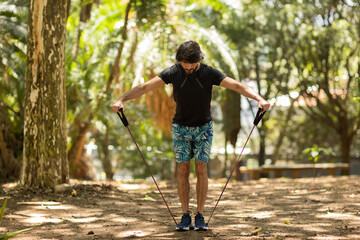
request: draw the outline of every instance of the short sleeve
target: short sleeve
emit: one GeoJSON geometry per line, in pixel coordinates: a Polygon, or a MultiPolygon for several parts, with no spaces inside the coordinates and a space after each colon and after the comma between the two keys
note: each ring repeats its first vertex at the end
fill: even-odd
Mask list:
{"type": "Polygon", "coordinates": [[[176,66],[174,65],[172,66],[167,68],[161,72],[158,76],[167,84],[172,83],[172,81],[173,81],[176,74],[176,66]]]}
{"type": "Polygon", "coordinates": [[[214,68],[211,68],[212,84],[215,85],[220,85],[221,81],[226,78],[226,75],[225,75],[220,71],[214,68]]]}

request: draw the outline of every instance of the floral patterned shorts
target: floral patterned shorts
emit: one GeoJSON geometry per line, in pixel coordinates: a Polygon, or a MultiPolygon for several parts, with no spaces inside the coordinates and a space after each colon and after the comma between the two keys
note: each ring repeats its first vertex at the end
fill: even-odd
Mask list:
{"type": "Polygon", "coordinates": [[[195,127],[182,126],[176,123],[172,123],[172,135],[174,146],[175,154],[177,162],[183,162],[191,160],[193,158],[200,161],[207,162],[209,158],[212,144],[213,132],[213,125],[212,121],[211,121],[201,126],[195,127]]]}

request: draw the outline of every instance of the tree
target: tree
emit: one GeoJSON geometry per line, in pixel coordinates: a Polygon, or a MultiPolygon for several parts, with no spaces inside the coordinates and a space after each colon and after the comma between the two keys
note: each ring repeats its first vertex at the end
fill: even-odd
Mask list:
{"type": "Polygon", "coordinates": [[[25,85],[25,103],[24,141],[23,160],[20,181],[21,184],[27,187],[35,187],[46,188],[55,186],[55,185],[68,182],[69,178],[67,154],[66,107],[65,78],[65,41],[67,9],[67,0],[54,1],[36,0],[29,1],[29,17],[27,51],[27,59],[25,85]]]}
{"type": "MultiPolygon", "coordinates": [[[[307,106],[301,109],[315,122],[325,125],[337,133],[339,141],[339,147],[342,158],[342,162],[349,163],[351,148],[358,130],[360,129],[360,110],[359,105],[355,103],[352,94],[353,89],[357,88],[356,78],[360,73],[360,59],[359,61],[360,48],[358,42],[360,34],[359,3],[352,3],[344,1],[326,1],[318,6],[310,1],[308,4],[299,6],[301,14],[297,16],[299,24],[296,42],[294,46],[298,50],[293,53],[292,60],[299,75],[299,87],[301,90],[301,94],[305,99],[307,106]]],[[[348,174],[347,170],[342,173],[348,174]]]]}

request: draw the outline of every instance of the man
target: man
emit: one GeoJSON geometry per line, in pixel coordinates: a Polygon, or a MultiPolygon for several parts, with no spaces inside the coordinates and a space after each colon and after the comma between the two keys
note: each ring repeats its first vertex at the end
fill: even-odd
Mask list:
{"type": "Polygon", "coordinates": [[[197,178],[196,190],[197,194],[197,213],[195,217],[195,230],[208,230],[203,214],[208,187],[207,164],[209,157],[212,143],[213,131],[212,120],[210,110],[210,105],[213,85],[219,85],[226,88],[234,90],[244,96],[258,101],[258,106],[263,108],[263,111],[269,110],[270,104],[249,87],[231,78],[227,77],[218,70],[199,62],[203,59],[203,54],[198,43],[194,41],[186,41],[180,45],[177,51],[176,56],[177,63],[161,72],[160,74],[147,82],[135,87],[123,95],[114,103],[112,107],[115,112],[124,107],[123,102],[139,97],[147,92],[163,86],[170,83],[173,85],[173,93],[176,104],[176,111],[172,125],[172,135],[177,163],[178,163],[178,192],[182,208],[183,214],[181,221],[175,229],[182,231],[189,230],[192,224],[189,208],[189,200],[190,186],[189,182],[190,164],[190,159],[195,158],[195,170],[197,178]]]}

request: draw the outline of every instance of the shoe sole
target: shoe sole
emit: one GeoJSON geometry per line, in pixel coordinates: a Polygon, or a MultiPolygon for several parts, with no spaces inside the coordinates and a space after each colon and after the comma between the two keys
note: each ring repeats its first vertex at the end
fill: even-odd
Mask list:
{"type": "Polygon", "coordinates": [[[188,231],[191,229],[189,227],[183,228],[178,228],[177,226],[176,231],[188,231]]]}
{"type": "Polygon", "coordinates": [[[197,231],[207,231],[208,229],[208,227],[195,227],[194,230],[197,231]]]}
{"type": "Polygon", "coordinates": [[[194,225],[192,224],[188,225],[190,226],[184,228],[180,228],[176,227],[176,231],[188,231],[194,229],[194,225]]]}

